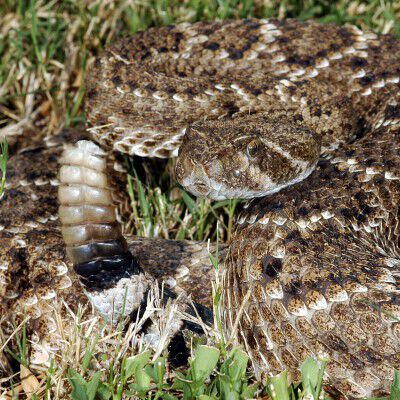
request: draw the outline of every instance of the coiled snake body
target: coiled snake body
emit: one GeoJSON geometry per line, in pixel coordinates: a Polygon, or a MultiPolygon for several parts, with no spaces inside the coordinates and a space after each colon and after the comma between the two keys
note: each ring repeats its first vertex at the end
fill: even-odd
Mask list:
{"type": "MultiPolygon", "coordinates": [[[[299,362],[309,355],[329,354],[331,361],[328,367],[329,379],[340,392],[355,398],[387,392],[395,368],[400,368],[400,302],[398,297],[400,254],[400,44],[395,38],[362,32],[354,27],[338,27],[307,22],[267,20],[243,20],[181,25],[152,29],[123,40],[107,49],[96,61],[89,74],[87,93],[87,111],[93,139],[105,148],[133,155],[156,157],[176,156],[179,150],[176,172],[178,181],[193,194],[215,199],[261,197],[250,202],[239,217],[224,263],[223,303],[226,331],[235,333],[251,355],[257,374],[264,372],[276,373],[287,367],[296,379],[299,362]]],[[[110,312],[110,300],[129,287],[131,312],[141,301],[147,282],[129,252],[110,208],[112,204],[100,149],[89,142],[82,142],[64,154],[60,188],[61,218],[68,251],[93,303],[104,312],[110,312]]]]}

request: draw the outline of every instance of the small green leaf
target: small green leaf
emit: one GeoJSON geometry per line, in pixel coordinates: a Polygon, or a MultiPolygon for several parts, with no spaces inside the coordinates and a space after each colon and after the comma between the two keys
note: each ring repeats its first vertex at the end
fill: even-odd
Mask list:
{"type": "Polygon", "coordinates": [[[390,400],[399,400],[400,398],[400,371],[397,371],[396,369],[393,383],[391,387],[391,389],[390,400]]]}
{"type": "Polygon", "coordinates": [[[218,363],[220,352],[217,348],[204,345],[201,345],[196,349],[194,358],[191,364],[192,370],[192,376],[195,381],[199,382],[203,382],[207,379],[218,363]]]}
{"type": "Polygon", "coordinates": [[[227,394],[225,398],[227,400],[239,400],[240,398],[239,393],[233,390],[228,393],[227,394]]]}
{"type": "Polygon", "coordinates": [[[4,174],[6,170],[6,163],[8,159],[8,143],[6,139],[7,138],[5,138],[0,141],[0,169],[4,174]]]}
{"type": "Polygon", "coordinates": [[[184,390],[185,382],[183,381],[187,379],[186,378],[181,372],[177,371],[176,372],[177,379],[175,379],[173,383],[172,388],[176,390],[184,390]]]}
{"type": "Polygon", "coordinates": [[[195,215],[199,212],[198,211],[196,203],[189,194],[182,189],[181,190],[182,194],[182,198],[184,202],[188,208],[191,214],[195,215]]]}
{"type": "Polygon", "coordinates": [[[155,362],[153,367],[154,375],[153,373],[153,378],[156,384],[158,389],[161,390],[162,388],[165,372],[165,359],[161,357],[159,357],[155,362]]]}
{"type": "Polygon", "coordinates": [[[309,357],[302,363],[300,368],[303,386],[303,395],[312,395],[315,399],[316,395],[316,388],[318,384],[318,379],[320,368],[317,361],[313,357],[309,357]]]}
{"type": "Polygon", "coordinates": [[[286,370],[273,377],[269,377],[267,380],[267,391],[270,396],[272,400],[290,400],[290,394],[288,386],[288,373],[286,370]]]}
{"type": "Polygon", "coordinates": [[[103,400],[108,400],[111,398],[112,394],[110,390],[105,384],[101,383],[100,383],[97,389],[97,393],[100,399],[103,400]]]}
{"type": "Polygon", "coordinates": [[[218,380],[220,391],[224,398],[228,397],[231,390],[231,386],[230,384],[231,382],[228,376],[226,375],[222,375],[218,377],[218,380]]]}
{"type": "Polygon", "coordinates": [[[189,384],[184,384],[183,387],[183,399],[186,400],[192,399],[196,397],[193,393],[194,390],[192,390],[193,383],[189,384]]]}
{"type": "Polygon", "coordinates": [[[69,380],[73,389],[71,396],[73,400],[88,400],[88,397],[86,393],[86,382],[82,376],[79,373],[72,369],[68,369],[69,380]]]}
{"type": "Polygon", "coordinates": [[[244,399],[256,398],[256,393],[258,389],[259,386],[258,383],[254,383],[256,384],[248,385],[250,386],[244,385],[244,386],[241,393],[241,398],[244,399]]]}
{"type": "Polygon", "coordinates": [[[151,378],[144,370],[138,369],[137,368],[135,375],[135,383],[133,386],[137,391],[141,393],[145,393],[149,391],[151,386],[151,378]]]}
{"type": "Polygon", "coordinates": [[[83,371],[86,371],[93,356],[93,353],[89,350],[91,349],[87,349],[85,352],[85,354],[82,360],[82,366],[81,366],[83,371]]]}
{"type": "Polygon", "coordinates": [[[7,164],[9,154],[8,153],[8,143],[6,139],[5,138],[0,141],[0,169],[1,173],[0,186],[0,197],[1,197],[4,191],[5,183],[6,180],[7,164]]]}
{"type": "Polygon", "coordinates": [[[146,363],[147,365],[150,361],[151,356],[151,352],[148,350],[140,354],[126,359],[125,372],[126,379],[127,379],[136,373],[136,370],[145,368],[146,363]]]}
{"type": "Polygon", "coordinates": [[[229,367],[228,368],[228,373],[232,381],[239,381],[245,377],[246,370],[249,359],[249,357],[242,349],[238,348],[236,348],[233,354],[233,360],[229,367]]]}
{"type": "Polygon", "coordinates": [[[162,393],[162,396],[163,400],[178,400],[178,398],[168,393],[162,393]]]}
{"type": "Polygon", "coordinates": [[[99,371],[95,373],[92,378],[91,381],[86,384],[86,392],[88,400],[94,400],[100,383],[101,377],[101,371],[99,371]]]}

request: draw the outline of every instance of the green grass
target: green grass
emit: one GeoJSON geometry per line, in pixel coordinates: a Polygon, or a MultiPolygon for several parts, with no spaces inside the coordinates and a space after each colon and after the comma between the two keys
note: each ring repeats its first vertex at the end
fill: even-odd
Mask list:
{"type": "Polygon", "coordinates": [[[105,400],[122,398],[122,391],[117,389],[123,387],[125,395],[141,399],[157,399],[161,398],[171,400],[182,398],[187,400],[197,398],[202,400],[227,399],[242,399],[253,398],[258,394],[267,393],[272,400],[292,400],[305,399],[311,395],[316,399],[329,399],[323,394],[322,381],[326,360],[319,362],[311,358],[307,359],[301,367],[302,384],[289,384],[286,371],[268,379],[264,388],[257,383],[251,383],[247,372],[249,361],[248,355],[238,346],[227,352],[222,348],[204,345],[198,345],[195,350],[185,373],[177,372],[173,379],[168,379],[165,357],[159,357],[152,362],[152,353],[148,350],[134,356],[126,358],[121,364],[122,370],[119,375],[120,379],[118,384],[112,384],[102,381],[101,373],[96,372],[89,380],[73,369],[69,369],[68,378],[73,388],[71,396],[73,400],[94,400],[96,395],[105,400]]]}
{"type": "MultiPolygon", "coordinates": [[[[27,357],[29,346],[24,325],[21,328],[22,333],[17,335],[18,352],[10,354],[21,364],[21,369],[28,376],[20,384],[16,383],[8,393],[16,399],[21,398],[21,393],[29,394],[34,399],[64,398],[66,394],[73,400],[121,400],[125,398],[150,399],[184,400],[195,399],[204,400],[262,398],[273,400],[308,400],[312,399],[333,400],[323,389],[323,379],[325,368],[330,359],[320,359],[308,358],[300,366],[301,382],[291,382],[286,371],[274,376],[270,376],[263,382],[259,382],[254,379],[249,368],[249,357],[242,348],[211,337],[211,344],[202,344],[201,340],[194,344],[187,369],[172,369],[168,362],[166,351],[161,354],[143,346],[143,342],[130,340],[141,326],[141,321],[137,326],[131,323],[127,325],[121,320],[117,327],[111,324],[95,321],[103,327],[93,335],[93,321],[84,321],[82,309],[76,316],[76,322],[70,338],[69,347],[61,356],[61,360],[53,359],[48,368],[42,369],[39,379],[29,371],[29,363],[27,357]]],[[[390,396],[383,398],[375,398],[369,400],[398,400],[400,393],[400,373],[396,372],[390,396]]]]}
{"type": "MultiPolygon", "coordinates": [[[[180,22],[223,18],[266,17],[310,19],[339,24],[349,23],[400,37],[400,2],[377,0],[362,1],[296,0],[275,1],[271,0],[132,0],[105,1],[101,0],[1,0],[0,6],[0,137],[22,134],[54,134],[64,127],[76,126],[85,122],[83,107],[86,69],[105,45],[121,37],[151,26],[180,22]]],[[[16,347],[11,353],[18,363],[34,370],[34,376],[27,379],[37,392],[36,398],[58,398],[72,390],[72,399],[118,399],[130,393],[142,398],[169,398],[198,396],[199,399],[220,398],[240,399],[257,387],[257,395],[268,395],[270,399],[287,400],[316,397],[320,388],[324,361],[307,360],[302,369],[302,385],[288,383],[285,373],[258,384],[246,368],[247,356],[239,348],[233,347],[221,333],[221,323],[217,316],[215,329],[207,335],[209,346],[195,347],[189,368],[185,371],[175,371],[165,362],[166,354],[160,350],[150,354],[139,341],[131,336],[141,325],[124,325],[122,321],[117,329],[79,309],[72,334],[68,336],[68,348],[62,358],[56,356],[48,368],[36,369],[30,366],[26,355],[29,345],[22,326],[15,336],[16,347]],[[93,341],[94,323],[100,325],[93,341]],[[204,363],[204,358],[213,360],[204,363]]],[[[133,214],[127,230],[138,235],[176,239],[217,240],[225,241],[230,237],[235,215],[240,206],[237,201],[212,202],[204,200],[196,200],[181,189],[171,180],[171,162],[156,176],[139,177],[132,164],[127,189],[133,214]]],[[[2,141],[0,151],[0,197],[4,189],[8,151],[7,142],[2,141]]],[[[5,386],[15,388],[16,398],[25,390],[18,377],[10,377],[5,386]]],[[[218,281],[214,285],[214,308],[218,317],[220,287],[218,281]]],[[[391,400],[400,398],[400,377],[396,375],[391,400]]],[[[217,258],[212,257],[213,264],[218,269],[217,258]]]]}
{"type": "Polygon", "coordinates": [[[5,186],[6,178],[7,167],[8,155],[8,143],[6,139],[4,138],[0,143],[0,169],[1,173],[0,188],[0,200],[2,196],[3,195],[5,186]]]}
{"type": "MultiPolygon", "coordinates": [[[[145,182],[141,180],[132,164],[128,164],[128,179],[127,190],[129,196],[132,216],[128,224],[130,230],[139,236],[154,237],[181,240],[185,239],[202,241],[208,239],[215,241],[218,234],[225,239],[229,239],[235,216],[235,210],[240,202],[236,200],[229,200],[214,202],[203,199],[196,200],[171,180],[169,175],[164,171],[156,177],[152,174],[148,174],[145,182]]],[[[167,169],[172,166],[168,164],[167,169]]]]}

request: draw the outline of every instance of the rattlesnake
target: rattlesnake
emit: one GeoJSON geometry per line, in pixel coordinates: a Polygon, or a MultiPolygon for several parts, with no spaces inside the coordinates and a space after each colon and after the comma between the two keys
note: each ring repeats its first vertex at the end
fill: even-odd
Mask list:
{"type": "MultiPolygon", "coordinates": [[[[399,103],[400,43],[389,35],[381,36],[352,27],[338,27],[308,22],[248,19],[244,20],[189,24],[150,29],[109,47],[95,62],[88,76],[87,89],[87,113],[93,139],[104,148],[138,156],[167,157],[179,155],[176,168],[176,177],[183,186],[194,194],[215,199],[262,197],[249,202],[239,217],[223,266],[223,318],[227,332],[235,333],[250,354],[257,374],[276,373],[286,367],[297,379],[299,362],[307,356],[328,353],[331,359],[327,372],[331,382],[339,392],[355,398],[387,392],[395,368],[400,368],[400,304],[398,296],[400,253],[399,207],[400,193],[400,107],[399,103]]],[[[105,220],[93,217],[82,231],[91,209],[73,206],[62,210],[67,248],[93,302],[104,311],[110,311],[109,296],[121,297],[127,282],[133,299],[128,311],[134,310],[142,298],[137,285],[139,281],[144,294],[148,281],[128,253],[113,214],[104,209],[105,220]],[[113,261],[93,261],[93,253],[104,255],[113,261]],[[84,244],[93,237],[95,243],[88,247],[84,244]],[[95,281],[100,271],[103,281],[95,281]],[[108,273],[111,264],[116,274],[108,273]]],[[[102,151],[90,142],[82,142],[64,153],[60,193],[72,186],[79,189],[88,207],[93,200],[86,185],[99,189],[106,208],[112,204],[108,194],[102,151]]],[[[60,198],[63,206],[71,206],[72,197],[64,192],[60,198]]],[[[8,236],[24,234],[23,229],[13,229],[8,236]]],[[[7,262],[13,258],[10,249],[7,262]]]]}

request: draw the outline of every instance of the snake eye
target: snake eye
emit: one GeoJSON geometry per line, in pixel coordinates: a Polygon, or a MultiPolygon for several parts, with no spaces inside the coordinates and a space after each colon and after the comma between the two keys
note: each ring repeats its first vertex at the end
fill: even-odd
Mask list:
{"type": "Polygon", "coordinates": [[[247,157],[251,160],[255,159],[257,156],[261,147],[261,141],[258,139],[253,139],[248,143],[246,151],[247,157]]]}

